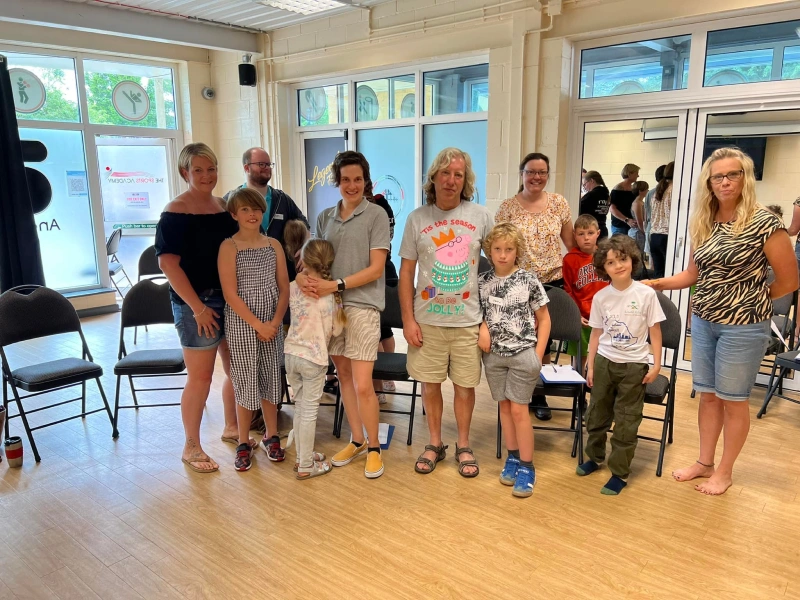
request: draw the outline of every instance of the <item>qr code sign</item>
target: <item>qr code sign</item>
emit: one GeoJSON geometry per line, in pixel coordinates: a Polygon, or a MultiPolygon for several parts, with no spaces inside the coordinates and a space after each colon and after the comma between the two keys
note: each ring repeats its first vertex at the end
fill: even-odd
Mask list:
{"type": "Polygon", "coordinates": [[[67,171],[67,187],[68,195],[72,197],[79,196],[88,196],[88,187],[86,175],[84,172],[73,172],[67,171]]]}

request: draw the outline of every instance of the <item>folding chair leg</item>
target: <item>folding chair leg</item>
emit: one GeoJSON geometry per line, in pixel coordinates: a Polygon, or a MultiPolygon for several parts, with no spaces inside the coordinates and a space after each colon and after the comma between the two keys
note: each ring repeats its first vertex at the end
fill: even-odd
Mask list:
{"type": "Polygon", "coordinates": [[[117,376],[116,379],[115,404],[113,418],[113,424],[112,437],[115,439],[119,437],[118,426],[119,403],[120,397],[121,380],[121,376],[117,376]]]}
{"type": "Polygon", "coordinates": [[[415,408],[417,389],[417,383],[418,382],[414,381],[412,391],[411,407],[410,411],[409,426],[407,445],[412,445],[412,441],[413,429],[415,413],[415,408]]]}
{"type": "Polygon", "coordinates": [[[785,368],[781,368],[780,374],[776,380],[770,386],[767,394],[761,408],[757,414],[757,418],[761,419],[764,414],[766,414],[768,405],[785,375],[788,373],[789,369],[785,368]]]}
{"type": "Polygon", "coordinates": [[[500,405],[501,404],[497,403],[497,421],[496,458],[500,459],[502,456],[501,442],[502,430],[502,426],[500,418],[500,405]]]}
{"type": "MultiPolygon", "coordinates": [[[[15,386],[14,386],[12,382],[11,386],[13,395],[18,407],[19,415],[21,419],[32,450],[34,454],[35,462],[41,462],[41,458],[34,440],[33,435],[28,422],[27,417],[22,406],[22,401],[15,386]]],[[[8,427],[9,415],[7,410],[6,413],[6,426],[8,427]]]]}
{"type": "Polygon", "coordinates": [[[333,423],[333,435],[338,438],[340,437],[340,433],[338,429],[338,425],[339,415],[343,408],[341,404],[340,394],[337,392],[335,404],[335,407],[333,423]]]}
{"type": "Polygon", "coordinates": [[[656,472],[657,477],[662,477],[663,462],[670,426],[672,407],[673,402],[671,394],[668,394],[667,405],[665,408],[664,419],[659,447],[659,453],[656,472]]]}
{"type": "Polygon", "coordinates": [[[6,418],[5,421],[5,440],[10,436],[10,423],[8,408],[8,388],[7,390],[8,383],[4,376],[3,381],[3,405],[5,409],[6,418]]]}
{"type": "Polygon", "coordinates": [[[115,428],[114,416],[113,415],[110,406],[108,402],[103,388],[99,377],[95,379],[109,419],[110,423],[112,426],[112,437],[114,432],[115,428]]]}
{"type": "Polygon", "coordinates": [[[85,381],[81,383],[82,397],[82,417],[85,418],[86,414],[86,383],[85,381]]]}
{"type": "Polygon", "coordinates": [[[340,400],[341,393],[338,385],[337,387],[337,401],[340,405],[340,411],[339,409],[338,419],[336,423],[336,437],[339,438],[341,437],[342,424],[345,411],[343,404],[340,400]]]}
{"type": "Polygon", "coordinates": [[[139,404],[138,406],[138,401],[133,383],[133,377],[129,375],[128,378],[132,396],[136,410],[138,410],[139,404]]]}
{"type": "Polygon", "coordinates": [[[139,327],[134,327],[134,340],[133,342],[135,346],[137,342],[138,328],[139,327]]]}

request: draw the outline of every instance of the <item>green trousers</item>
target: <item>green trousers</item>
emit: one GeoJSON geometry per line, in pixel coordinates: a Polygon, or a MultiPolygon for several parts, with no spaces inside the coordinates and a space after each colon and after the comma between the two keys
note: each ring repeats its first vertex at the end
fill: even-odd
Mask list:
{"type": "Polygon", "coordinates": [[[605,460],[607,434],[613,423],[614,429],[611,439],[611,452],[608,462],[609,470],[615,475],[624,479],[629,476],[631,464],[637,444],[638,429],[642,419],[645,390],[645,385],[642,381],[649,369],[649,365],[641,363],[615,363],[597,353],[595,359],[591,400],[586,417],[586,425],[588,436],[585,450],[588,458],[599,464],[605,460]]]}

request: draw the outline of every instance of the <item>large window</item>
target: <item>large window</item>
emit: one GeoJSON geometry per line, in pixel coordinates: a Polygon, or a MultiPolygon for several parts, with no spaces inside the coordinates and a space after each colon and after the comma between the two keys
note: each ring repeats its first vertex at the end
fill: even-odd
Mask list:
{"type": "Polygon", "coordinates": [[[435,71],[425,72],[423,78],[423,84],[425,100],[423,114],[427,116],[488,111],[488,64],[475,65],[435,71]]]}
{"type": "Polygon", "coordinates": [[[348,112],[348,85],[344,84],[333,85],[302,89],[297,91],[298,109],[298,121],[300,126],[312,126],[345,123],[349,121],[348,112]]]}
{"type": "Polygon", "coordinates": [[[704,86],[715,86],[796,79],[800,78],[800,21],[785,22],[713,31],[707,34],[707,49],[704,79],[704,86]]]}
{"type": "Polygon", "coordinates": [[[173,70],[169,65],[122,62],[75,53],[51,51],[40,53],[12,48],[0,48],[8,60],[21,139],[42,141],[47,151],[46,161],[27,165],[46,175],[52,189],[52,200],[35,215],[46,282],[49,287],[64,291],[86,289],[109,283],[104,239],[116,228],[125,229],[120,252],[127,260],[126,267],[134,269],[141,248],[153,242],[142,237],[134,242],[130,235],[153,236],[153,223],[175,192],[175,179],[172,169],[176,147],[183,139],[176,108],[179,104],[173,70]]]}
{"type": "Polygon", "coordinates": [[[581,67],[580,98],[589,98],[684,89],[688,82],[688,69],[691,41],[691,35],[682,35],[673,37],[656,39],[583,50],[581,54],[581,67]]]}

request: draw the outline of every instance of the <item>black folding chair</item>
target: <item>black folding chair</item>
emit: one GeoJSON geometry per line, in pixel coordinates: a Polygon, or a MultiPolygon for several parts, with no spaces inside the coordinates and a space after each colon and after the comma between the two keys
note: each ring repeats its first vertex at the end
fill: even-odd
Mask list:
{"type": "Polygon", "coordinates": [[[115,229],[109,237],[107,241],[106,248],[108,259],[109,276],[112,283],[121,297],[124,296],[119,284],[114,278],[121,272],[125,279],[128,283],[128,287],[134,285],[125,271],[123,266],[117,257],[122,233],[122,229],[115,229]]]}
{"type": "MultiPolygon", "coordinates": [[[[138,269],[137,282],[145,278],[164,278],[165,276],[159,265],[157,256],[155,246],[151,245],[144,250],[140,256],[138,263],[138,269]]],[[[134,346],[137,342],[138,332],[138,328],[134,327],[134,346]]],[[[144,330],[147,331],[147,325],[144,330]]]]}
{"type": "MultiPolygon", "coordinates": [[[[416,400],[420,395],[418,388],[419,383],[408,374],[406,363],[408,354],[402,353],[391,353],[379,352],[373,367],[373,379],[386,381],[403,382],[412,382],[412,393],[396,391],[392,392],[379,391],[389,396],[402,396],[411,398],[410,407],[408,411],[381,408],[380,412],[392,414],[409,415],[407,445],[412,445],[412,440],[416,400]]],[[[403,326],[398,293],[398,287],[386,286],[385,291],[385,307],[381,315],[381,325],[401,329],[403,326]]],[[[338,430],[340,436],[344,412],[343,407],[339,415],[338,430]]]]}
{"type": "Polygon", "coordinates": [[[795,340],[796,323],[797,319],[796,308],[798,300],[798,291],[793,292],[773,301],[773,315],[772,322],[779,331],[782,339],[778,338],[773,330],[773,337],[767,349],[766,354],[775,354],[768,386],[768,391],[762,406],[757,415],[760,420],[767,411],[767,407],[774,395],[794,403],[800,403],[800,401],[783,394],[783,380],[800,365],[795,359],[800,348],[800,341],[796,345],[795,340]]]}
{"type": "Polygon", "coordinates": [[[64,296],[49,288],[30,285],[13,288],[0,295],[0,358],[2,362],[3,394],[3,404],[6,410],[5,435],[10,436],[10,419],[20,416],[37,463],[41,460],[33,436],[33,431],[106,410],[113,429],[113,418],[100,379],[103,373],[102,367],[94,363],[83,333],[78,315],[72,305],[64,296]],[[67,333],[77,333],[80,337],[82,349],[81,358],[63,358],[26,366],[11,370],[5,350],[7,346],[28,340],[67,333]],[[81,400],[81,410],[79,414],[33,427],[29,425],[27,415],[73,402],[81,400]],[[81,396],[27,411],[23,407],[23,401],[36,396],[73,387],[81,384],[81,396]],[[86,411],[86,382],[92,379],[96,381],[104,406],[90,411],[86,411]],[[8,388],[9,384],[19,412],[13,416],[9,411],[8,388]],[[20,397],[19,389],[29,393],[20,397]]]}
{"type": "Polygon", "coordinates": [[[760,419],[767,411],[767,407],[774,396],[777,396],[783,399],[796,404],[800,404],[800,399],[793,398],[782,393],[782,381],[789,373],[800,370],[800,361],[798,361],[798,355],[800,355],[800,341],[798,341],[791,351],[783,353],[777,355],[775,361],[775,369],[781,369],[777,377],[773,377],[763,404],[757,416],[760,419]]]}
{"type": "Polygon", "coordinates": [[[645,419],[662,422],[662,432],[660,438],[638,435],[639,439],[656,442],[660,445],[656,474],[659,478],[662,473],[663,459],[667,443],[673,443],[674,402],[677,371],[678,348],[683,329],[682,322],[678,309],[668,297],[660,292],[657,292],[658,299],[666,318],[661,324],[662,342],[663,350],[672,350],[672,360],[669,366],[669,377],[659,374],[654,382],[646,385],[644,402],[649,405],[656,405],[665,407],[663,417],[643,415],[645,419]]]}
{"type": "MultiPolygon", "coordinates": [[[[573,299],[562,289],[544,285],[549,301],[547,305],[551,321],[551,329],[550,338],[560,343],[567,342],[577,342],[576,364],[581,365],[581,341],[582,325],[580,311],[573,299]]],[[[534,430],[560,431],[574,433],[574,439],[571,457],[578,457],[578,465],[583,461],[583,440],[582,436],[583,404],[583,383],[546,383],[539,376],[534,394],[572,398],[572,407],[550,407],[552,411],[571,412],[570,427],[533,426],[534,430]]],[[[497,437],[497,459],[501,458],[501,448],[502,428],[500,418],[500,410],[498,404],[497,437]]]]}
{"type": "Polygon", "coordinates": [[[147,378],[180,375],[185,375],[185,366],[182,349],[158,349],[138,350],[127,354],[124,337],[125,328],[159,324],[174,324],[168,282],[158,284],[151,280],[145,279],[135,284],[124,298],[122,306],[118,361],[115,366],[116,386],[113,422],[113,436],[118,437],[119,433],[117,428],[119,409],[162,406],[178,406],[181,402],[139,405],[137,392],[146,392],[180,390],[184,387],[136,388],[133,379],[138,378],[147,378]],[[134,405],[120,405],[120,390],[122,377],[128,378],[134,405]]]}

